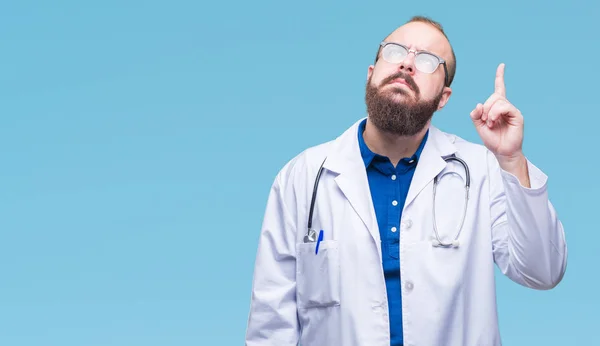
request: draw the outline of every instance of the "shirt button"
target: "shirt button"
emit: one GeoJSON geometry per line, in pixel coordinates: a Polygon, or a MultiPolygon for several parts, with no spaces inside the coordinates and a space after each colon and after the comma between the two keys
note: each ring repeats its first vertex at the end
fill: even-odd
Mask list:
{"type": "Polygon", "coordinates": [[[395,199],[393,202],[392,200],[392,205],[395,206],[397,206],[398,203],[395,199]]]}
{"type": "Polygon", "coordinates": [[[396,180],[396,175],[392,175],[391,178],[392,180],[396,180]]]}
{"type": "Polygon", "coordinates": [[[392,227],[391,230],[392,232],[396,232],[397,230],[397,228],[396,227],[392,227]]]}

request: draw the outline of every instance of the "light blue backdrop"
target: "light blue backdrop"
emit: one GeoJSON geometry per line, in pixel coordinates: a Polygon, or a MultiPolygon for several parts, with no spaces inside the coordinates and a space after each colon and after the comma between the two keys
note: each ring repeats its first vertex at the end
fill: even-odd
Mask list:
{"type": "Polygon", "coordinates": [[[546,292],[528,290],[498,276],[498,296],[501,333],[506,345],[588,345],[597,342],[599,273],[597,152],[598,102],[599,7],[596,2],[504,1],[500,2],[400,1],[343,1],[335,2],[231,1],[206,3],[195,1],[8,1],[0,5],[0,345],[13,346],[243,345],[254,257],[269,185],[282,165],[305,148],[334,138],[364,114],[363,94],[367,68],[382,37],[416,13],[428,15],[443,23],[459,57],[452,101],[435,118],[435,125],[479,143],[468,113],[492,93],[497,63],[506,62],[507,98],[523,111],[526,121],[525,150],[530,159],[550,176],[549,191],[566,229],[570,254],[567,275],[556,289],[546,292]]]}

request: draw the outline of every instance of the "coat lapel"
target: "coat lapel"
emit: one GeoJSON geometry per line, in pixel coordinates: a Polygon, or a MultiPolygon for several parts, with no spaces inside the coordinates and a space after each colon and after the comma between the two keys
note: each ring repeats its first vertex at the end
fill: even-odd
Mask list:
{"type": "Polygon", "coordinates": [[[453,143],[446,135],[434,126],[430,126],[428,139],[424,147],[411,182],[405,203],[405,208],[409,206],[414,200],[417,195],[446,167],[446,163],[444,157],[448,156],[456,152],[456,148],[453,143]]]}
{"type": "Polygon", "coordinates": [[[380,251],[380,237],[365,167],[361,155],[358,143],[358,129],[361,119],[335,140],[326,160],[323,168],[338,174],[334,180],[354,210],[367,228],[380,251]]]}
{"type": "MultiPolygon", "coordinates": [[[[360,119],[333,142],[331,149],[324,164],[324,168],[337,174],[335,181],[340,189],[364,224],[373,238],[377,247],[381,251],[380,237],[365,167],[361,155],[358,143],[358,129],[360,122],[365,119],[360,119]]],[[[422,152],[411,183],[405,203],[405,208],[411,204],[419,193],[445,168],[446,164],[443,158],[456,152],[456,148],[451,140],[442,132],[433,126],[430,126],[430,132],[422,152]]]]}

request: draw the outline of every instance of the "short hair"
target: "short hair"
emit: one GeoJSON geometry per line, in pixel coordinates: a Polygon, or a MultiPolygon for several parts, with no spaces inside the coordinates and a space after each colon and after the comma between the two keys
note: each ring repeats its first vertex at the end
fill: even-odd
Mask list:
{"type": "MultiPolygon", "coordinates": [[[[419,22],[428,24],[434,27],[443,34],[446,39],[450,42],[450,41],[441,24],[438,22],[428,17],[424,16],[417,15],[409,19],[404,25],[413,22],[419,22]]],[[[451,61],[447,61],[448,73],[448,83],[447,87],[451,85],[455,75],[456,71],[456,58],[454,50],[450,43],[451,53],[452,56],[451,61]]],[[[377,62],[380,52],[381,47],[379,47],[377,51],[375,62],[377,62]]]]}

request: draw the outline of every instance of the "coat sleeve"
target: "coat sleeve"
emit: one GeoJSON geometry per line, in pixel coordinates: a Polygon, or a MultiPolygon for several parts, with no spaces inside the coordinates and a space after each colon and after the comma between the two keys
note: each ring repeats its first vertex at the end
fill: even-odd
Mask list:
{"type": "Polygon", "coordinates": [[[548,177],[529,161],[527,161],[531,187],[527,188],[522,186],[517,177],[506,171],[502,170],[494,155],[488,151],[487,158],[490,180],[492,243],[494,259],[501,272],[513,281],[529,288],[544,290],[553,288],[561,281],[566,270],[567,256],[567,248],[563,226],[553,206],[549,200],[547,186],[548,177]]]}
{"type": "Polygon", "coordinates": [[[284,185],[281,172],[271,187],[259,239],[253,274],[250,309],[245,340],[245,346],[257,346],[276,345],[280,346],[297,345],[299,336],[299,325],[296,306],[296,265],[295,244],[296,224],[293,217],[296,213],[293,207],[293,198],[286,203],[284,196],[284,185]]]}

